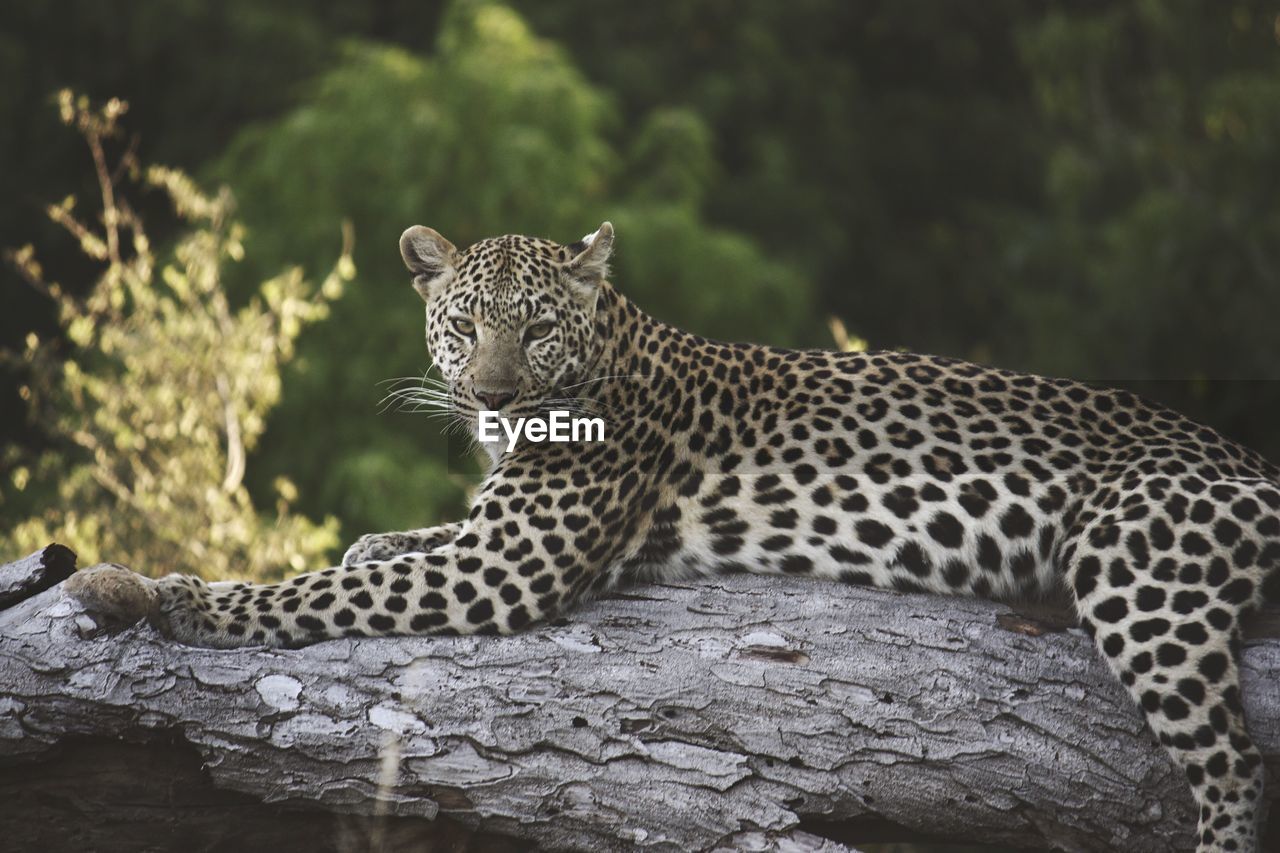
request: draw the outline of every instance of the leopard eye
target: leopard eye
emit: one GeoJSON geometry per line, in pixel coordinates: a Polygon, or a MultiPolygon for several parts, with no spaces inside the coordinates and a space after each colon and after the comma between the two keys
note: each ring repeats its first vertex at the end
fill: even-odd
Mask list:
{"type": "Polygon", "coordinates": [[[474,322],[463,318],[453,318],[451,321],[453,328],[460,334],[467,337],[474,337],[476,329],[474,322]]]}
{"type": "Polygon", "coordinates": [[[525,334],[526,341],[535,341],[547,337],[551,332],[553,328],[553,324],[549,322],[540,322],[532,325],[527,328],[525,334]]]}

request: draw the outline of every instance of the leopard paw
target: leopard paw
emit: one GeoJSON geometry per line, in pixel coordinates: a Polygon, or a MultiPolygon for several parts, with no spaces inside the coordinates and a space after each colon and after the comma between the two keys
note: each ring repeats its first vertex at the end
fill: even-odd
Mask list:
{"type": "Polygon", "coordinates": [[[441,525],[441,526],[409,531],[368,534],[360,537],[345,553],[342,562],[343,566],[352,566],[369,561],[389,560],[404,554],[428,551],[434,548],[452,541],[457,532],[457,525],[441,525]]]}
{"type": "Polygon", "coordinates": [[[74,573],[64,584],[65,592],[80,603],[88,614],[103,628],[120,628],[135,624],[148,616],[155,604],[157,583],[119,564],[102,563],[74,573]]]}
{"type": "Polygon", "coordinates": [[[342,558],[342,566],[353,566],[366,561],[383,560],[411,550],[401,534],[390,533],[365,534],[349,547],[342,558]]]}

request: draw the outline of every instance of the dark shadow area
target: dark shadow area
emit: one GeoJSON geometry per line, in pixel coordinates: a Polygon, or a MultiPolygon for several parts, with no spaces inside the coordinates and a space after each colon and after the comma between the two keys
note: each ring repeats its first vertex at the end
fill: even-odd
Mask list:
{"type": "Polygon", "coordinates": [[[497,835],[476,832],[449,818],[427,819],[344,815],[263,804],[246,795],[214,788],[195,748],[180,739],[135,744],[94,738],[69,741],[38,761],[0,765],[0,849],[76,853],[87,851],[131,853],[143,850],[181,850],[223,853],[263,850],[326,853],[362,853],[366,851],[431,851],[435,853],[515,853],[535,849],[527,843],[497,835]]]}
{"type": "Polygon", "coordinates": [[[1030,853],[1038,848],[1021,848],[960,843],[910,829],[883,818],[870,816],[844,821],[827,821],[810,818],[802,819],[799,829],[853,847],[863,853],[1030,853]]]}

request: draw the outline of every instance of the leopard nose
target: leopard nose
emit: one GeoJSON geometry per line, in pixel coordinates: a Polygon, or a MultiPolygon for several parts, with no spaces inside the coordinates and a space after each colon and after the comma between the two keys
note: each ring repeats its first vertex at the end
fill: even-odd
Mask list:
{"type": "Polygon", "coordinates": [[[487,390],[475,389],[475,396],[485,405],[487,410],[494,411],[500,410],[503,406],[512,401],[516,395],[515,391],[503,390],[487,390]]]}

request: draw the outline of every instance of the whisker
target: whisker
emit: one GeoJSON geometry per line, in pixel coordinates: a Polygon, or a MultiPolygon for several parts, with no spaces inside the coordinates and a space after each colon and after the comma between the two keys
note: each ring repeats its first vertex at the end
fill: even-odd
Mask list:
{"type": "Polygon", "coordinates": [[[380,381],[378,385],[387,389],[377,405],[380,414],[391,411],[414,414],[428,412],[430,417],[449,415],[456,412],[452,391],[447,382],[430,374],[436,368],[432,362],[421,375],[394,377],[380,381]]]}
{"type": "Polygon", "coordinates": [[[600,382],[615,379],[650,379],[654,377],[643,374],[618,374],[592,378],[573,384],[565,386],[560,386],[559,390],[566,391],[595,382],[600,382]]]}
{"type": "Polygon", "coordinates": [[[618,408],[602,401],[594,400],[586,400],[578,398],[551,398],[543,402],[544,407],[550,407],[569,410],[573,413],[603,417],[607,414],[616,414],[620,412],[618,408]]]}

